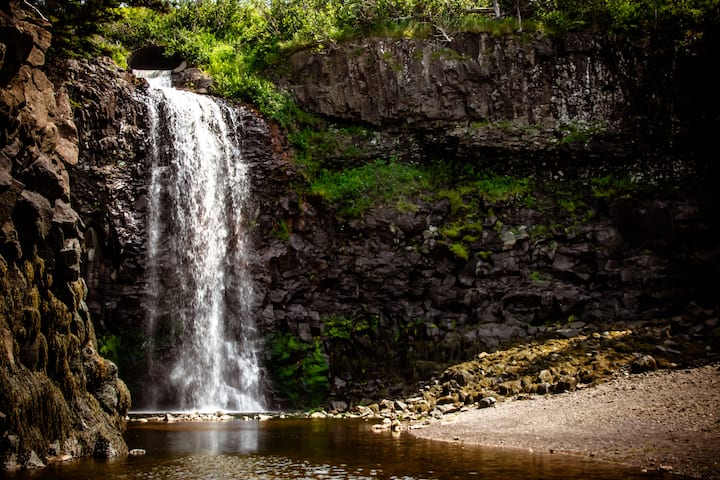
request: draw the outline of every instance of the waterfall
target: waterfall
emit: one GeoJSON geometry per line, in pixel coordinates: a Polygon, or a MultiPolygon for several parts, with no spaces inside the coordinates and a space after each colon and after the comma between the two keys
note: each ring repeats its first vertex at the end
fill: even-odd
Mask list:
{"type": "Polygon", "coordinates": [[[260,389],[260,371],[256,341],[256,330],[250,309],[253,295],[247,260],[247,241],[243,228],[247,225],[246,212],[249,192],[248,169],[243,160],[241,144],[238,134],[242,129],[236,110],[210,97],[174,89],[170,86],[169,73],[135,72],[148,79],[150,86],[147,95],[150,174],[148,189],[147,298],[146,302],[149,360],[147,390],[141,394],[147,409],[251,412],[263,410],[260,389]]]}

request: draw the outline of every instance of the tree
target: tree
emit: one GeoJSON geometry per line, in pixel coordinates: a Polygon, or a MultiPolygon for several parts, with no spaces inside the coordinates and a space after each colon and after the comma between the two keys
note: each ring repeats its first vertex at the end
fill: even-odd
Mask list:
{"type": "Polygon", "coordinates": [[[169,3],[164,0],[137,0],[121,2],[120,0],[31,0],[27,3],[32,5],[52,23],[53,43],[51,49],[62,56],[84,56],[100,54],[101,50],[94,40],[94,36],[100,33],[104,25],[120,18],[119,9],[121,3],[134,6],[143,6],[165,12],[169,7],[169,3]]]}

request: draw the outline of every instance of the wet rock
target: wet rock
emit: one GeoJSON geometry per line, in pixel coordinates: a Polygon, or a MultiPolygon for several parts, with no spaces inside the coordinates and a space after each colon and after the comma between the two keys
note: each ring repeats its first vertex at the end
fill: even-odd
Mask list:
{"type": "Polygon", "coordinates": [[[172,75],[172,83],[175,88],[190,90],[200,94],[206,94],[213,83],[213,79],[198,68],[187,68],[172,75]]]}
{"type": "Polygon", "coordinates": [[[29,457],[23,464],[23,468],[28,469],[32,469],[41,468],[45,467],[45,465],[36,452],[32,450],[29,455],[29,457]]]}
{"type": "Polygon", "coordinates": [[[370,407],[360,405],[356,407],[356,409],[358,413],[361,417],[367,417],[375,415],[374,414],[374,412],[370,407]]]}
{"type": "Polygon", "coordinates": [[[124,453],[122,448],[119,448],[117,442],[111,439],[107,438],[99,437],[94,446],[93,455],[96,458],[105,459],[109,459],[116,458],[120,456],[124,453]]]}
{"type": "Polygon", "coordinates": [[[130,449],[128,453],[129,456],[143,456],[147,453],[145,449],[130,449]]]}

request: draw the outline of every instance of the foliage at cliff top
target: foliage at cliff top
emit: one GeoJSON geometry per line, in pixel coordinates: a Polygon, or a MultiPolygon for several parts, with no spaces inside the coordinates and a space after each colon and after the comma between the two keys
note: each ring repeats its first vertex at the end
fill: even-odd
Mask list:
{"type": "MultiPolygon", "coordinates": [[[[487,31],[498,34],[532,30],[557,31],[584,29],[612,32],[644,32],[662,30],[697,33],[716,24],[720,18],[720,0],[498,0],[498,6],[503,14],[501,18],[493,18],[493,0],[176,0],[164,9],[128,6],[110,11],[106,6],[116,4],[118,0],[96,0],[74,3],[103,5],[107,20],[117,19],[105,25],[102,33],[108,46],[121,46],[127,51],[152,43],[164,45],[171,51],[180,52],[190,63],[205,69],[215,78],[215,90],[218,94],[255,103],[260,110],[286,127],[297,122],[298,112],[289,98],[262,75],[270,65],[277,64],[285,53],[321,44],[366,36],[413,37],[435,35],[442,37],[460,31],[487,31]]],[[[35,0],[40,3],[58,3],[57,0],[35,0]]],[[[143,1],[127,2],[128,5],[142,5],[143,1]]]]}

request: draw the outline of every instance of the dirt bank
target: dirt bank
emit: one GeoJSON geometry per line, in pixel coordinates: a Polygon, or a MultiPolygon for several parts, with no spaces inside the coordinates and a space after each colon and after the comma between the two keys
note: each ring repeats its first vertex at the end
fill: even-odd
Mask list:
{"type": "Polygon", "coordinates": [[[670,467],[674,473],[709,479],[720,479],[720,364],[716,364],[691,369],[658,371],[634,375],[622,374],[606,383],[576,391],[549,396],[532,396],[525,400],[510,400],[498,403],[495,407],[447,415],[440,421],[411,431],[417,437],[470,444],[518,448],[593,456],[598,459],[630,464],[650,470],[670,467]]]}

